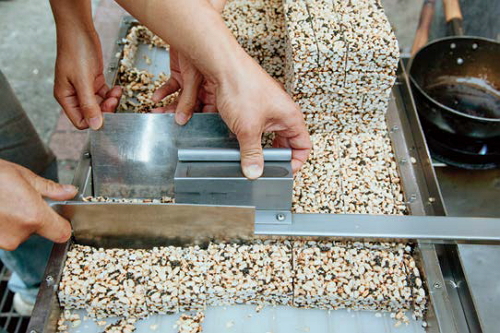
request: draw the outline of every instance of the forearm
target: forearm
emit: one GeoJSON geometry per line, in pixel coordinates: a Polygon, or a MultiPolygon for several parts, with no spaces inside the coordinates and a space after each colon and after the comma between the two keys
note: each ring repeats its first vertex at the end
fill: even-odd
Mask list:
{"type": "Polygon", "coordinates": [[[117,2],[140,21],[184,55],[210,80],[218,81],[219,77],[224,77],[250,58],[244,51],[227,28],[218,12],[208,0],[117,0],[117,2]]]}
{"type": "Polygon", "coordinates": [[[57,34],[58,38],[64,37],[66,36],[70,38],[76,31],[91,33],[95,33],[95,29],[92,17],[91,0],[50,0],[50,3],[56,25],[57,34]]]}

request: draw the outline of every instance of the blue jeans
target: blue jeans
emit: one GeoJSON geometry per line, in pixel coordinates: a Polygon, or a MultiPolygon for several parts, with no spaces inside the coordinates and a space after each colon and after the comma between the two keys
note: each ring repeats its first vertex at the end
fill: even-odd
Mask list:
{"type": "MultiPolygon", "coordinates": [[[[57,181],[57,163],[55,157],[41,140],[11,88],[2,72],[0,70],[0,158],[21,165],[46,178],[57,181]]],[[[21,245],[14,251],[8,251],[0,250],[0,258],[6,267],[13,272],[8,284],[9,289],[15,292],[19,292],[25,301],[34,302],[37,294],[52,247],[52,242],[41,237],[34,235],[21,245]]],[[[9,204],[0,202],[0,205],[9,204]]]]}

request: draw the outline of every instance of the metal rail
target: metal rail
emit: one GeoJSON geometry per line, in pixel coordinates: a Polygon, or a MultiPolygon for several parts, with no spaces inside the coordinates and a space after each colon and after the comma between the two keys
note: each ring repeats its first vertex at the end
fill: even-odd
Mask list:
{"type": "Polygon", "coordinates": [[[332,215],[328,214],[294,214],[292,223],[287,225],[265,224],[256,224],[255,233],[261,235],[313,236],[376,239],[388,240],[393,239],[407,239],[430,240],[434,243],[443,241],[490,242],[500,242],[500,219],[490,218],[455,217],[435,216],[397,216],[345,214],[332,215]]]}
{"type": "MultiPolygon", "coordinates": [[[[388,123],[391,128],[391,137],[399,163],[400,171],[407,195],[411,193],[409,200],[412,215],[423,215],[446,216],[446,211],[423,133],[409,85],[409,79],[402,60],[400,62],[396,84],[393,89],[393,98],[390,103],[388,113],[388,123]],[[415,159],[415,163],[407,163],[409,156],[401,155],[401,139],[405,141],[408,154],[415,159]],[[407,174],[414,175],[415,182],[404,182],[407,174]],[[419,166],[415,168],[407,168],[411,165],[419,166]]],[[[471,295],[470,288],[462,269],[458,255],[457,244],[431,244],[427,241],[417,241],[418,246],[432,306],[428,314],[429,328],[430,332],[483,332],[476,308],[470,297],[460,297],[459,292],[463,295],[471,295]],[[460,286],[460,288],[454,288],[449,286],[460,286]]]]}

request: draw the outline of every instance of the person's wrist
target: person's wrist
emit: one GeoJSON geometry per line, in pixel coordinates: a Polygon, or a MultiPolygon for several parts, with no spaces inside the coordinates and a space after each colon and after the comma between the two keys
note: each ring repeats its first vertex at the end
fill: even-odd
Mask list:
{"type": "Polygon", "coordinates": [[[254,62],[252,58],[242,50],[234,50],[234,52],[223,54],[218,62],[218,66],[208,73],[203,73],[207,81],[211,82],[217,86],[226,86],[236,89],[252,75],[255,75],[261,68],[254,62]]]}
{"type": "Polygon", "coordinates": [[[80,40],[82,38],[87,38],[92,39],[99,38],[96,30],[92,27],[72,26],[70,27],[65,25],[61,25],[56,28],[56,32],[57,38],[59,42],[72,42],[80,40]]]}

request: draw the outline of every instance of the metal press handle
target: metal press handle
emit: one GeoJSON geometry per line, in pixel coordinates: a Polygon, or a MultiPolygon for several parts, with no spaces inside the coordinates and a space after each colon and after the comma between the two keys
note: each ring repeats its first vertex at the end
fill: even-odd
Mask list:
{"type": "MultiPolygon", "coordinates": [[[[209,161],[222,162],[235,162],[241,160],[240,150],[236,148],[187,148],[187,149],[178,149],[178,160],[184,162],[205,162],[209,161]]],[[[292,155],[291,149],[287,148],[267,148],[263,149],[264,161],[267,162],[282,162],[291,161],[292,155]]]]}

